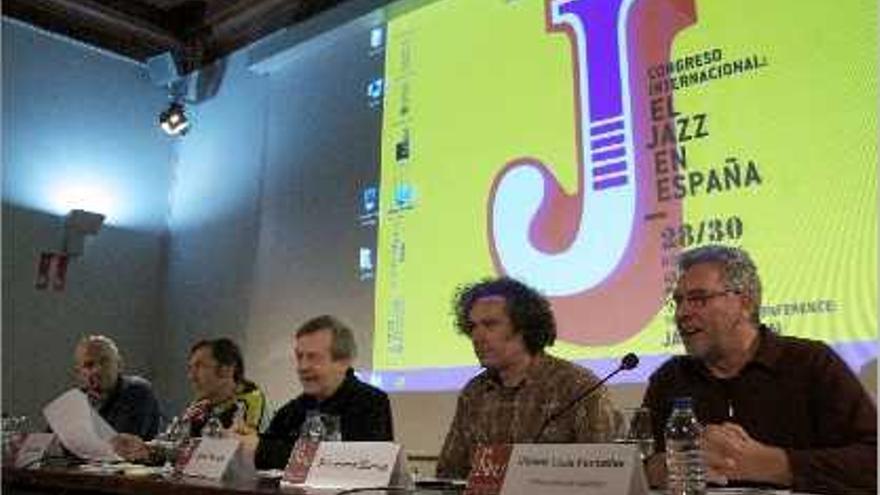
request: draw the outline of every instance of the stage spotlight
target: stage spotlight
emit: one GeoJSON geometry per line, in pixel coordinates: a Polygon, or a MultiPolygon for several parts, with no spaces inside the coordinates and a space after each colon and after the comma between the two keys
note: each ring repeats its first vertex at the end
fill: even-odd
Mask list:
{"type": "Polygon", "coordinates": [[[170,136],[185,135],[189,128],[190,123],[185,113],[185,106],[181,103],[176,101],[171,103],[169,107],[159,115],[159,123],[161,127],[170,136]]]}

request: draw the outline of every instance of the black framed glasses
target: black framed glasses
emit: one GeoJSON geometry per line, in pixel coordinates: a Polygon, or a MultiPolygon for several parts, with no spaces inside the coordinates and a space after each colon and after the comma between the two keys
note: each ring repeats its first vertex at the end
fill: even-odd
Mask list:
{"type": "Polygon", "coordinates": [[[685,294],[672,294],[670,298],[673,305],[676,309],[685,305],[695,308],[702,308],[706,306],[710,300],[721,296],[739,292],[729,289],[717,291],[696,291],[685,294]]]}

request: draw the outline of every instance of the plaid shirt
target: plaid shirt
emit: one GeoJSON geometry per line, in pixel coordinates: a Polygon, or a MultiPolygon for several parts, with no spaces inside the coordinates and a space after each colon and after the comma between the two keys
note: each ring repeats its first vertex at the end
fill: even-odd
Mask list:
{"type": "Polygon", "coordinates": [[[564,360],[542,353],[537,356],[528,369],[524,380],[515,387],[504,387],[495,373],[487,370],[473,378],[464,388],[459,398],[454,418],[438,461],[437,476],[445,478],[466,478],[470,470],[472,449],[478,444],[547,443],[583,443],[607,441],[610,437],[613,412],[607,390],[603,385],[570,411],[551,421],[537,439],[541,426],[547,418],[568,405],[575,397],[597,383],[599,379],[589,370],[564,360]]]}

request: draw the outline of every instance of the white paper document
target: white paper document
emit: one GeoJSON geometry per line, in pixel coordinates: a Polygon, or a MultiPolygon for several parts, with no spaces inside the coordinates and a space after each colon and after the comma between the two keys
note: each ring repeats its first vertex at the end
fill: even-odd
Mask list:
{"type": "Polygon", "coordinates": [[[117,433],[92,407],[86,395],[80,389],[71,389],[54,400],[44,408],[43,413],[54,433],[57,434],[64,447],[83,459],[109,461],[118,461],[123,460],[114,453],[110,441],[117,433]]]}

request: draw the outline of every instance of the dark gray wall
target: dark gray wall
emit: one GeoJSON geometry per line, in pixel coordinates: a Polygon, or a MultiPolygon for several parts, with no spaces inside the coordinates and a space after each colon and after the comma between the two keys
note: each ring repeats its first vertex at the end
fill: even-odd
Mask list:
{"type": "Polygon", "coordinates": [[[246,69],[246,57],[238,53],[229,59],[215,82],[220,84],[217,94],[199,103],[193,111],[194,129],[181,140],[173,161],[174,177],[170,193],[172,209],[169,219],[170,238],[168,256],[166,304],[167,329],[157,371],[163,392],[172,405],[172,414],[184,406],[190,390],[184,378],[188,349],[198,339],[216,336],[229,336],[244,346],[246,339],[247,316],[251,298],[252,275],[259,221],[259,211],[264,163],[265,114],[267,110],[266,83],[246,69]]]}
{"type": "Polygon", "coordinates": [[[2,26],[3,156],[2,398],[4,412],[29,415],[39,422],[41,406],[71,384],[72,349],[81,335],[101,332],[117,340],[130,369],[152,378],[157,337],[163,334],[161,282],[164,227],[168,201],[170,141],[155,128],[155,116],[167,102],[164,92],[150,84],[143,69],[135,64],[5,19],[2,26]],[[61,250],[64,214],[75,206],[107,214],[107,221],[99,234],[86,240],[85,254],[70,261],[65,291],[36,291],[34,284],[39,253],[61,250]]]}

